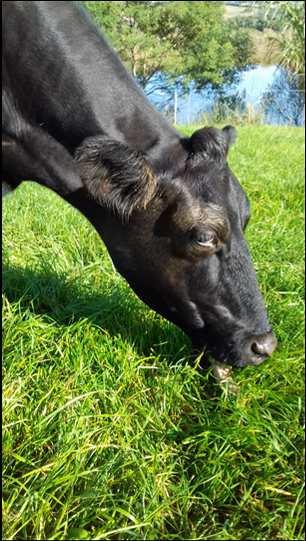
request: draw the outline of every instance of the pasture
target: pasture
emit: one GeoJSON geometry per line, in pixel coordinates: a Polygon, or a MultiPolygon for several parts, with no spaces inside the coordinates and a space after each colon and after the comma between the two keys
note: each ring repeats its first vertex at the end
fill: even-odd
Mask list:
{"type": "MultiPolygon", "coordinates": [[[[97,233],[79,213],[46,189],[30,183],[22,186],[4,201],[3,310],[3,497],[3,538],[8,539],[295,539],[303,539],[303,330],[304,306],[303,130],[298,128],[263,126],[238,127],[238,139],[230,154],[229,162],[251,199],[252,217],[246,233],[279,346],[272,359],[259,366],[235,371],[236,395],[215,381],[211,373],[198,368],[199,359],[192,361],[189,340],[177,329],[143,305],[115,270],[97,233]]],[[[182,129],[188,135],[196,128],[182,129]]]]}

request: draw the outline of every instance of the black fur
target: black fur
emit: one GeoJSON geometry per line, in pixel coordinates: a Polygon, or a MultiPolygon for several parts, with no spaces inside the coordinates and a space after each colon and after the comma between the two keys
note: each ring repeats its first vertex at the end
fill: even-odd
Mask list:
{"type": "Polygon", "coordinates": [[[202,128],[194,132],[190,139],[191,155],[202,159],[213,160],[220,162],[225,160],[230,146],[234,143],[236,136],[235,128],[231,126],[226,126],[221,130],[211,127],[202,128]]]}

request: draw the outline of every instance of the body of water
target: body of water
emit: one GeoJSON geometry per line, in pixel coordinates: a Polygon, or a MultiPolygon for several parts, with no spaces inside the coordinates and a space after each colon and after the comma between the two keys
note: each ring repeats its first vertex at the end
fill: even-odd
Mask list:
{"type": "Polygon", "coordinates": [[[176,120],[178,124],[188,124],[195,123],[219,108],[226,116],[226,112],[234,111],[241,115],[250,110],[253,115],[257,115],[263,123],[271,124],[298,125],[304,125],[304,95],[298,88],[296,79],[281,67],[275,65],[267,66],[256,65],[237,73],[234,83],[225,85],[217,90],[208,85],[203,91],[196,91],[193,83],[189,87],[189,91],[184,95],[176,95],[176,98],[168,99],[160,92],[152,93],[149,97],[162,111],[174,118],[174,105],[176,100],[176,120]]]}

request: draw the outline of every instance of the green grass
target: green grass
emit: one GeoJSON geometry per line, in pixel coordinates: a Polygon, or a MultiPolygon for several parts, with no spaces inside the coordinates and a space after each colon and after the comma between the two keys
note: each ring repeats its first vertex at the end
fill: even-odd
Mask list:
{"type": "Polygon", "coordinates": [[[247,235],[272,323],[279,340],[279,347],[273,358],[259,367],[250,367],[233,374],[239,391],[232,395],[192,361],[189,342],[180,331],[144,306],[114,270],[103,244],[86,220],[52,193],[33,184],[24,185],[4,201],[4,264],[3,473],[3,538],[8,539],[283,539],[298,540],[303,538],[303,289],[303,132],[300,128],[239,127],[239,138],[230,155],[230,164],[251,198],[253,212],[247,235]]]}

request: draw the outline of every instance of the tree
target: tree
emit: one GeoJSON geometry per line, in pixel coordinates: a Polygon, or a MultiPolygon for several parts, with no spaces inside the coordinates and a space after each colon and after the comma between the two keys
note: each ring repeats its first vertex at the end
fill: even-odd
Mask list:
{"type": "Polygon", "coordinates": [[[278,45],[280,52],[280,64],[285,68],[291,71],[293,74],[298,76],[300,81],[300,86],[303,90],[305,87],[305,25],[304,19],[305,11],[305,5],[303,1],[262,1],[260,7],[264,12],[265,18],[277,24],[280,30],[279,35],[272,38],[278,45]]]}
{"type": "Polygon", "coordinates": [[[267,114],[282,121],[284,124],[302,125],[304,121],[304,94],[299,89],[299,82],[298,77],[288,73],[284,68],[279,68],[272,84],[262,97],[262,104],[267,114]]]}
{"type": "Polygon", "coordinates": [[[194,81],[197,87],[201,88],[209,82],[215,85],[221,84],[234,68],[238,68],[248,63],[249,43],[247,32],[239,30],[230,22],[224,22],[224,7],[221,1],[167,1],[161,2],[137,1],[109,1],[99,2],[91,1],[84,3],[98,26],[102,28],[122,59],[144,89],[149,93],[159,88],[169,88],[173,85],[185,89],[190,81],[194,81]]]}

